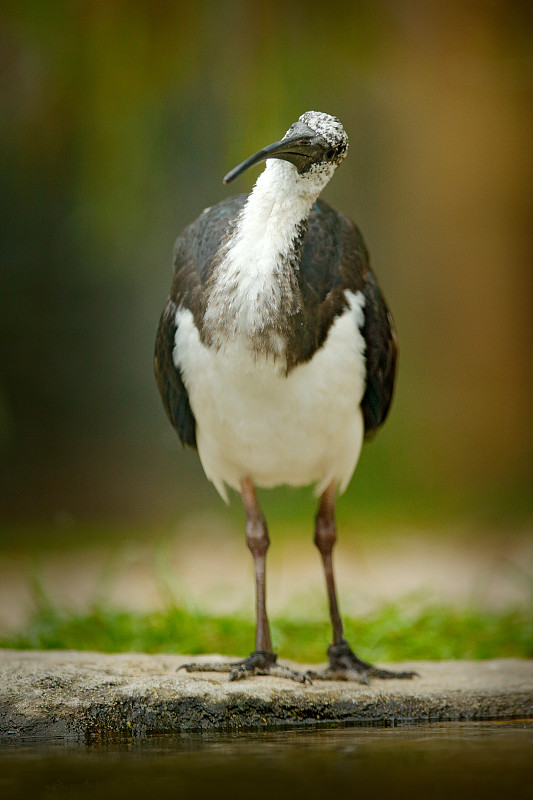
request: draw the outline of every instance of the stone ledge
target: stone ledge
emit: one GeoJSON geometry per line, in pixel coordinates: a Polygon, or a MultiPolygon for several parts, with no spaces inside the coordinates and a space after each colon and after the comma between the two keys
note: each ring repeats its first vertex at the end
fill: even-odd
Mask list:
{"type": "Polygon", "coordinates": [[[375,681],[369,686],[341,682],[319,683],[304,687],[282,679],[261,677],[230,683],[225,674],[176,672],[176,667],[190,659],[174,655],[110,654],[67,651],[26,651],[0,650],[0,736],[12,740],[20,737],[80,739],[85,737],[121,734],[140,736],[151,734],[220,729],[231,730],[264,727],[283,727],[303,725],[368,723],[390,725],[397,723],[527,717],[533,716],[533,661],[510,659],[486,661],[409,662],[390,666],[401,669],[415,669],[422,677],[409,681],[375,681]]]}

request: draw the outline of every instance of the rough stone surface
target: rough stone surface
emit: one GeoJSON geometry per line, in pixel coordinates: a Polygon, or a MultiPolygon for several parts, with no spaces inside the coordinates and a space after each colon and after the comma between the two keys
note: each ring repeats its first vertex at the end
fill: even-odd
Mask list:
{"type": "Polygon", "coordinates": [[[150,734],[209,729],[234,729],[322,724],[419,722],[524,717],[533,717],[533,661],[507,659],[477,662],[460,661],[403,663],[391,666],[402,669],[415,669],[421,676],[411,681],[375,681],[369,686],[339,682],[315,682],[311,687],[276,678],[258,677],[230,683],[224,673],[175,673],[178,666],[190,659],[181,656],[130,654],[112,655],[88,652],[58,651],[20,651],[0,650],[0,737],[12,739],[18,737],[63,737],[69,739],[120,734],[143,736],[150,734]]]}

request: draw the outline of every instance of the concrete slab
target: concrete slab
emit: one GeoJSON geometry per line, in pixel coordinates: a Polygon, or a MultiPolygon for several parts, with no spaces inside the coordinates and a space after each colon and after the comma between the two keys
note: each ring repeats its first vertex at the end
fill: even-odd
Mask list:
{"type": "MultiPolygon", "coordinates": [[[[339,682],[315,682],[311,687],[276,678],[260,677],[229,683],[226,675],[217,673],[176,673],[176,667],[190,659],[182,656],[131,654],[112,655],[89,652],[0,650],[0,736],[10,740],[26,737],[42,738],[61,737],[74,740],[120,734],[137,736],[199,730],[287,727],[304,725],[369,723],[391,725],[401,722],[416,722],[533,717],[533,661],[507,659],[477,662],[460,661],[403,663],[390,666],[401,669],[415,669],[421,676],[411,681],[375,681],[369,686],[339,682]]],[[[305,665],[292,665],[299,669],[307,669],[305,665]]]]}

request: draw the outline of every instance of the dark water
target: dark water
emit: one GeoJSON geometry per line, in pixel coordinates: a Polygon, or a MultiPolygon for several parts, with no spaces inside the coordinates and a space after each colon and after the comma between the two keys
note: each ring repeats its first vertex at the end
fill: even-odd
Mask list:
{"type": "Polygon", "coordinates": [[[533,720],[517,720],[510,722],[448,723],[388,728],[367,727],[228,734],[202,734],[156,737],[140,741],[121,739],[73,746],[59,741],[38,744],[20,741],[0,746],[0,798],[97,798],[214,798],[273,800],[323,798],[390,798],[396,800],[407,798],[470,798],[533,798],[533,720]]]}

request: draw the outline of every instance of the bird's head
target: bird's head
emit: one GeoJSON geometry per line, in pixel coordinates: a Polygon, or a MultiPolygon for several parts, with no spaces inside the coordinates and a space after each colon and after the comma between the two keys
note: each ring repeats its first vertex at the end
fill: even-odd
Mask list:
{"type": "Polygon", "coordinates": [[[289,129],[281,140],[265,147],[230,171],[224,178],[224,183],[229,183],[250,167],[266,159],[280,159],[292,164],[302,179],[310,178],[314,182],[318,181],[324,185],[329,181],[339,163],[344,159],[348,148],[348,138],[340,121],[335,117],[322,112],[306,111],[289,129]]]}

